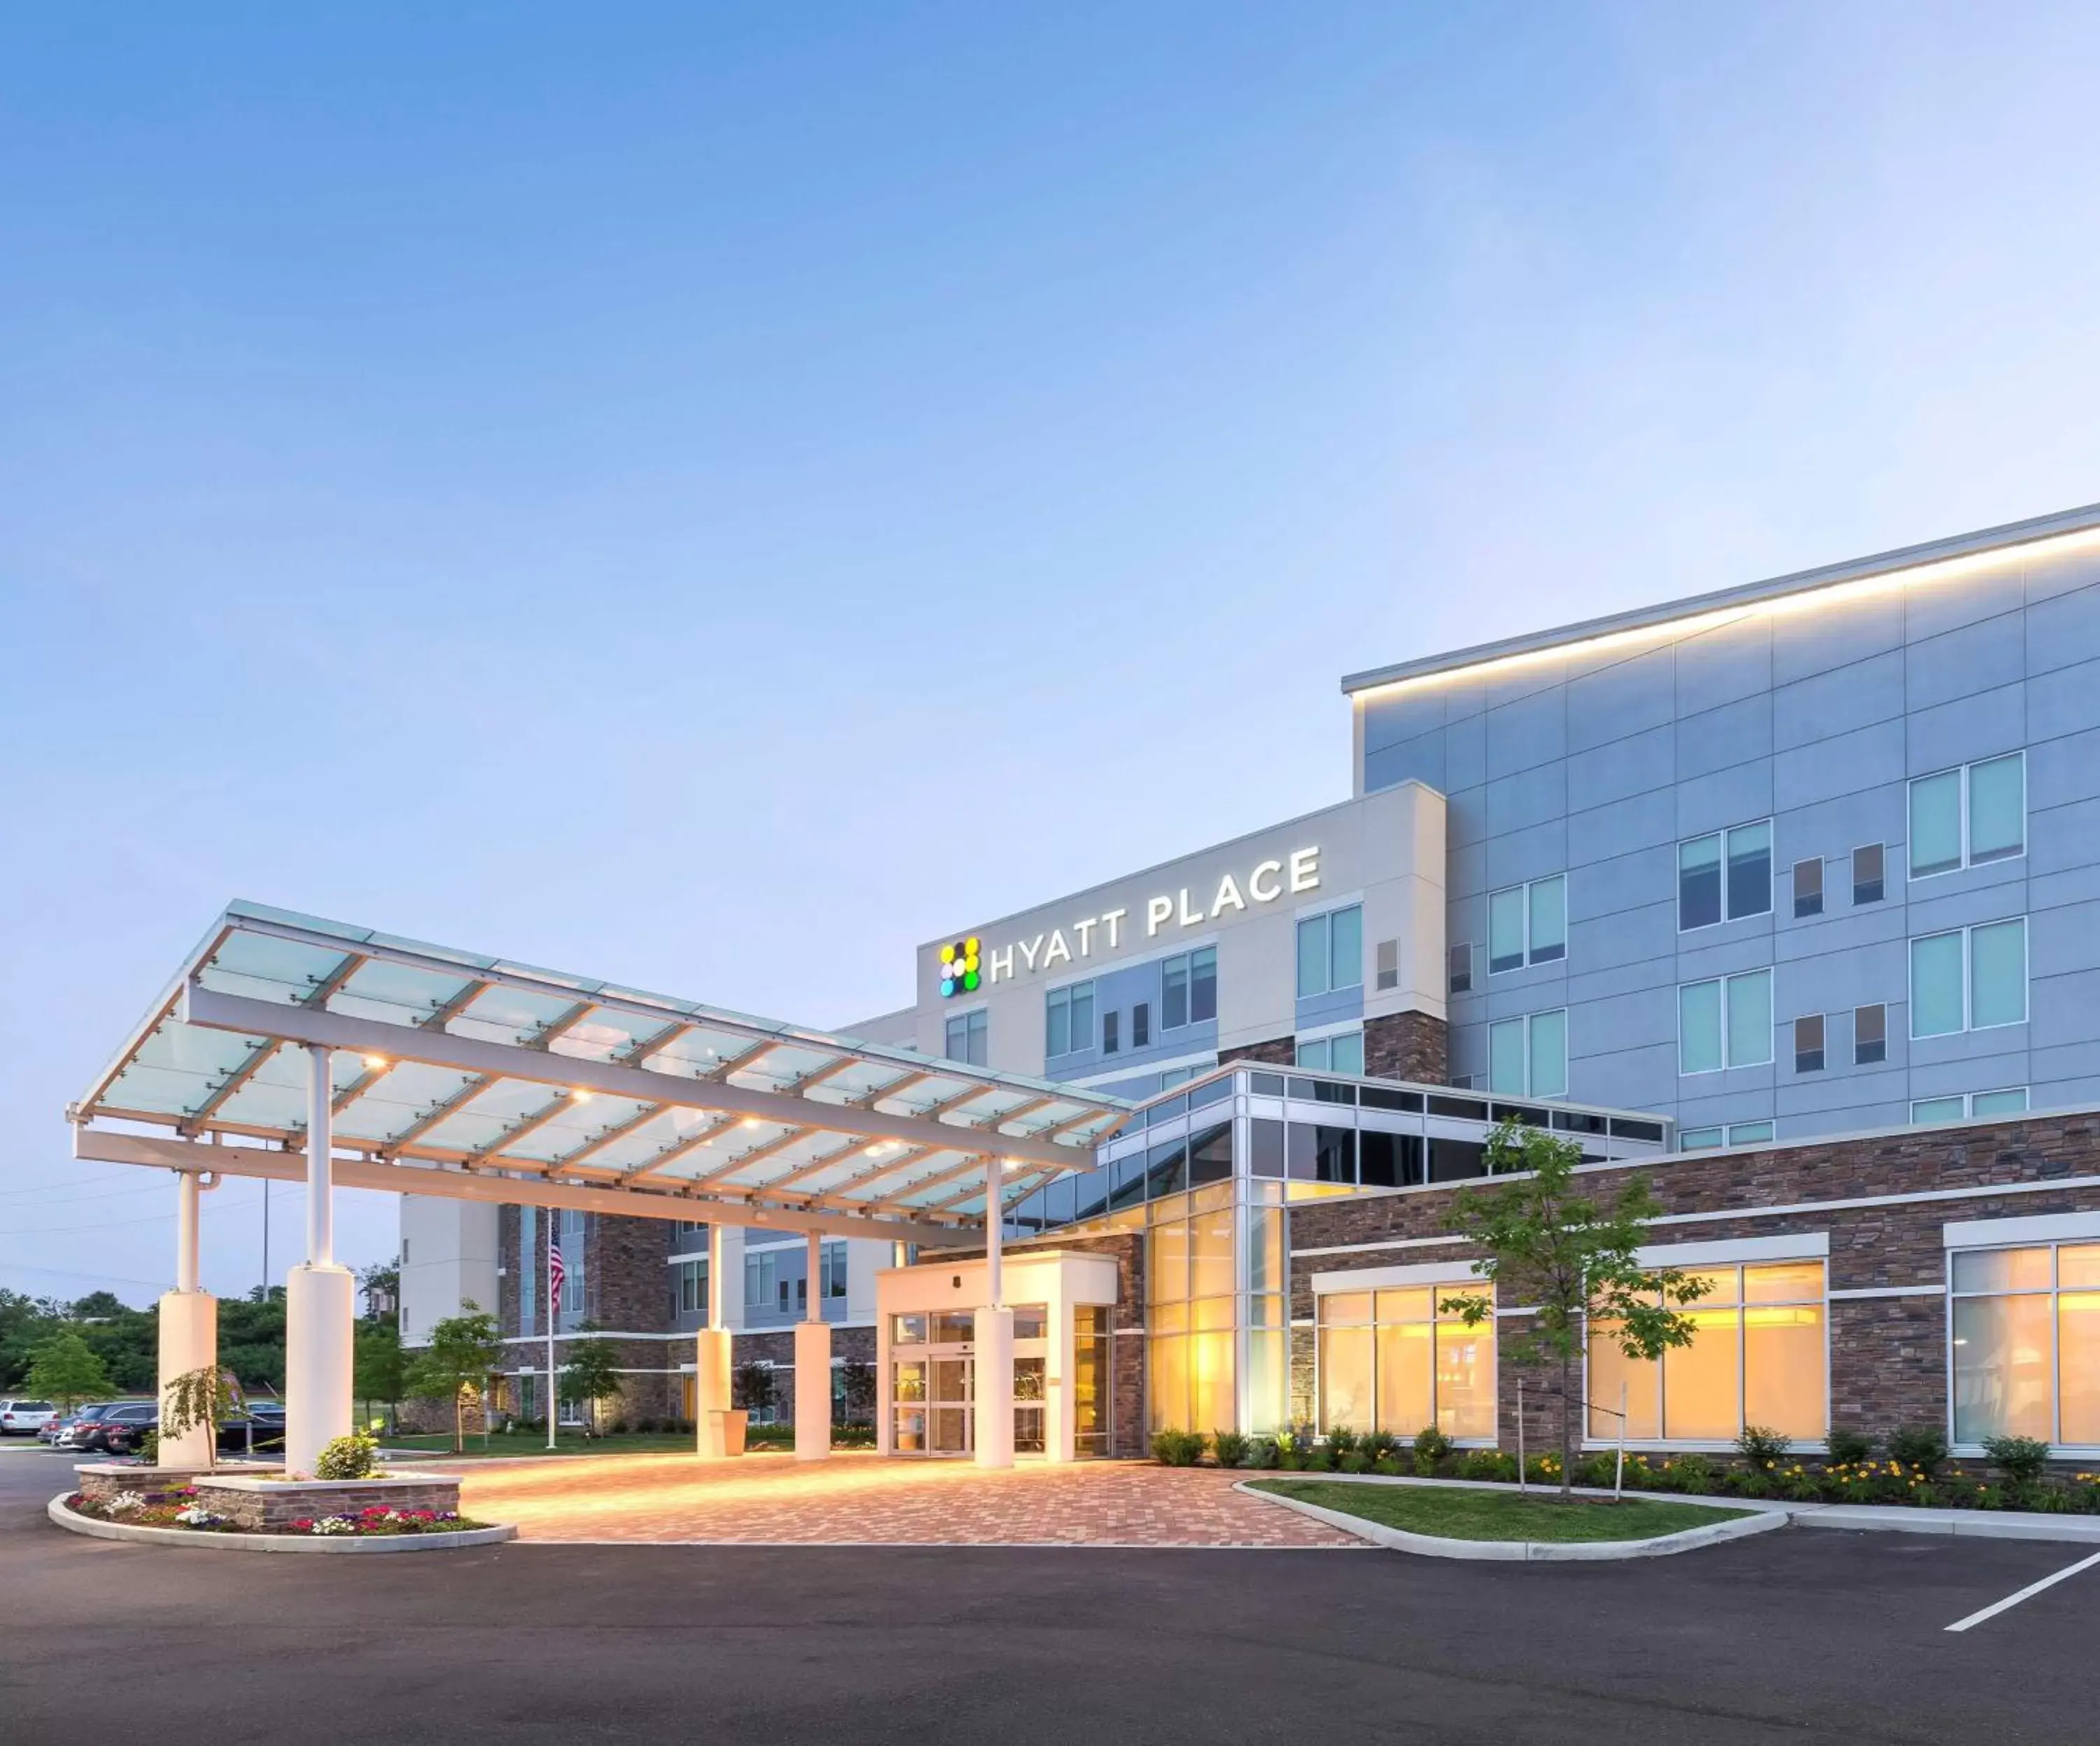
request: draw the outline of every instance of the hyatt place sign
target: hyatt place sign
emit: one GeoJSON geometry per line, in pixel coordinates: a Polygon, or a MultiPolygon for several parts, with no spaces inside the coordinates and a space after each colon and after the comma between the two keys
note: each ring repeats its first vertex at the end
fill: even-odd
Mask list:
{"type": "Polygon", "coordinates": [[[1228,871],[1212,892],[1202,893],[1187,887],[1149,897],[1144,906],[1141,937],[1128,908],[1109,910],[991,950],[983,955],[988,982],[995,985],[1022,973],[1040,973],[1091,957],[1097,944],[1105,954],[1123,949],[1127,932],[1135,939],[1152,940],[1164,928],[1186,928],[1237,918],[1286,896],[1304,894],[1320,888],[1319,848],[1292,850],[1285,858],[1260,861],[1242,879],[1228,871]]]}

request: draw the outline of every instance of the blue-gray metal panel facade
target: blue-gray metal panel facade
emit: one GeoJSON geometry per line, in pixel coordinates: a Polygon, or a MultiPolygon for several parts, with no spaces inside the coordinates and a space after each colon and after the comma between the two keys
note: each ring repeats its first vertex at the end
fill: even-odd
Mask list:
{"type": "Polygon", "coordinates": [[[1448,795],[1449,937],[1476,945],[1474,989],[1450,1001],[1452,1071],[1485,1085],[1492,1020],[1566,1006],[1571,1099],[1672,1113],[1683,1127],[1776,1118],[1782,1138],[1904,1122],[1912,1099],[2026,1085],[2035,1107],[2100,1098],[2100,554],[2017,553],[1977,576],[1732,624],[1638,652],[1541,658],[1508,673],[1366,698],[1363,737],[1365,791],[1419,778],[1448,795]],[[2025,1024],[1926,1038],[1909,1038],[1909,940],[1933,932],[2028,916],[2028,1019],[2025,1024]],[[1907,879],[1908,780],[2023,748],[2027,752],[2027,854],[1921,880],[1907,879]],[[1688,1077],[1678,1073],[1678,989],[1682,983],[1768,967],[1774,972],[1771,1064],[1688,1077]],[[1771,818],[1772,911],[1684,933],[1676,928],[1676,851],[1683,838],[1771,818]],[[1490,976],[1486,972],[1487,893],[1504,885],[1567,871],[1569,951],[1564,962],[1490,976]],[[1853,905],[1851,851],[1884,844],[1885,897],[1853,905]],[[1886,1060],[1855,1063],[1854,1009],[1886,1006],[1886,1060]],[[1824,1069],[1795,1072],[1793,1020],[1825,1014],[1824,1069]],[[1823,913],[1794,916],[1794,863],[1823,859],[1823,913]]]}

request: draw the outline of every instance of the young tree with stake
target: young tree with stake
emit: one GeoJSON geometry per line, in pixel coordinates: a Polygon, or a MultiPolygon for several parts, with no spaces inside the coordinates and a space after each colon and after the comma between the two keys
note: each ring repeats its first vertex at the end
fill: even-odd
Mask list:
{"type": "Polygon", "coordinates": [[[503,1352],[495,1317],[470,1300],[462,1300],[461,1316],[441,1319],[431,1328],[429,1344],[417,1356],[408,1379],[409,1388],[419,1394],[452,1397],[454,1408],[455,1427],[454,1453],[464,1452],[464,1397],[470,1387],[486,1390],[489,1377],[499,1364],[503,1352]]]}
{"type": "Polygon", "coordinates": [[[1573,1183],[1581,1147],[1546,1131],[1507,1120],[1493,1130],[1485,1155],[1490,1175],[1525,1173],[1493,1190],[1462,1189],[1446,1224],[1485,1250],[1473,1270],[1494,1288],[1491,1293],[1443,1294],[1440,1301],[1469,1325],[1492,1325],[1497,1302],[1533,1309],[1530,1329],[1502,1342],[1512,1356],[1557,1360],[1561,1386],[1560,1489],[1564,1500],[1571,1497],[1577,1370],[1586,1334],[1608,1337],[1628,1358],[1654,1361],[1666,1350],[1691,1344],[1697,1324],[1674,1307],[1691,1303],[1710,1290],[1707,1281],[1674,1268],[1645,1268],[1635,1259],[1649,1224],[1664,1211],[1643,1176],[1634,1176],[1608,1201],[1577,1192],[1573,1183]]]}

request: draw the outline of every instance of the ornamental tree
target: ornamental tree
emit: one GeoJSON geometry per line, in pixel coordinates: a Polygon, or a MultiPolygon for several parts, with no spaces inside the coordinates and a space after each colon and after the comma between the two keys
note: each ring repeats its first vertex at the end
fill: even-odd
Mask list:
{"type": "Polygon", "coordinates": [[[69,1413],[82,1401],[110,1398],[117,1393],[104,1361],[77,1330],[63,1328],[33,1349],[26,1379],[28,1391],[55,1400],[62,1413],[69,1413]]]}
{"type": "Polygon", "coordinates": [[[454,1405],[455,1433],[453,1453],[464,1453],[464,1404],[469,1390],[486,1389],[489,1376],[499,1365],[503,1352],[495,1317],[470,1300],[462,1300],[461,1315],[439,1320],[432,1327],[428,1345],[419,1353],[406,1382],[413,1392],[442,1397],[449,1395],[454,1405]]]}
{"type": "Polygon", "coordinates": [[[1690,1345],[1697,1325],[1677,1310],[1709,1292],[1709,1281],[1676,1269],[1643,1268],[1635,1259],[1649,1224],[1664,1211],[1643,1176],[1634,1176],[1608,1199],[1577,1190],[1573,1175],[1582,1157],[1579,1144],[1538,1128],[1506,1120],[1490,1135],[1485,1157],[1490,1175],[1524,1173],[1495,1189],[1462,1189],[1445,1224],[1486,1251],[1472,1267],[1495,1290],[1476,1294],[1444,1294],[1441,1302],[1471,1326],[1493,1321],[1497,1300],[1532,1311],[1530,1327],[1502,1343],[1514,1356],[1558,1361],[1561,1399],[1560,1488],[1564,1499],[1571,1497],[1577,1368],[1587,1334],[1611,1338],[1627,1357],[1654,1361],[1666,1350],[1690,1345]]]}
{"type": "MultiPolygon", "coordinates": [[[[591,1429],[598,1430],[597,1402],[619,1397],[623,1391],[619,1348],[611,1342],[602,1338],[586,1338],[572,1343],[560,1376],[562,1394],[567,1398],[587,1403],[591,1429]]],[[[582,1332],[595,1334],[595,1325],[586,1325],[582,1332]]]]}

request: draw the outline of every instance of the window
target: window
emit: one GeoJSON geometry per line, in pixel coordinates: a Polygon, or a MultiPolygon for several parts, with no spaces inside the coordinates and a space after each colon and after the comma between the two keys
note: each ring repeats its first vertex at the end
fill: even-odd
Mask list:
{"type": "Polygon", "coordinates": [[[1774,1139],[1774,1123],[1768,1119],[1728,1125],[1727,1131],[1727,1143],[1731,1148],[1769,1143],[1774,1139]]]}
{"type": "Polygon", "coordinates": [[[705,1316],[708,1309],[708,1263],[704,1259],[677,1263],[674,1270],[674,1290],[678,1314],[705,1316]]]}
{"type": "Polygon", "coordinates": [[[1216,950],[1208,947],[1164,959],[1162,968],[1162,1030],[1169,1030],[1216,1019],[1216,950]]]}
{"type": "Polygon", "coordinates": [[[1566,913],[1565,875],[1492,893],[1489,898],[1489,974],[1564,959],[1566,955],[1566,913]]]}
{"type": "Polygon", "coordinates": [[[2028,1092],[2025,1087],[1971,1094],[1955,1094],[1916,1100],[1911,1104],[1911,1119],[1913,1124],[1925,1125],[1999,1118],[2025,1113],[2028,1107],[2028,1092]]]}
{"type": "Polygon", "coordinates": [[[1886,1014],[1885,1004],[1877,1003],[1856,1007],[1854,1012],[1854,1063],[1858,1065],[1875,1065],[1886,1060],[1886,1014]]]}
{"type": "Polygon", "coordinates": [[[1132,1049],[1140,1049],[1149,1046],[1150,1025],[1149,1003],[1135,1003],[1132,1010],[1131,1044],[1132,1049]]]}
{"type": "Polygon", "coordinates": [[[1768,1064],[1773,1060],[1771,972],[1767,969],[1679,986],[1680,1074],[1687,1075],[1768,1064]]]}
{"type": "Polygon", "coordinates": [[[987,1065],[988,1027],[986,1010],[982,1008],[968,1013],[949,1016],[946,1023],[945,1053],[947,1059],[973,1065],[987,1065]]]}
{"type": "Polygon", "coordinates": [[[1824,1263],[1814,1260],[1688,1269],[1710,1284],[1710,1292],[1682,1310],[1697,1329],[1690,1346],[1667,1351],[1659,1362],[1627,1359],[1612,1337],[1614,1324],[1591,1325],[1589,1361],[1590,1435],[1598,1440],[1615,1440],[1619,1434],[1615,1409],[1623,1391],[1630,1441],[1732,1442],[1748,1424],[1768,1426],[1799,1440],[1820,1440],[1828,1430],[1824,1263]]]}
{"type": "Polygon", "coordinates": [[[2019,855],[2024,852],[2024,754],[2017,753],[1914,779],[1909,787],[1909,871],[1913,880],[2019,855]]]}
{"type": "Polygon", "coordinates": [[[1399,941],[1396,938],[1378,942],[1375,948],[1375,989],[1380,992],[1398,988],[1400,970],[1399,941]]]}
{"type": "Polygon", "coordinates": [[[1824,908],[1824,863],[1820,857],[1796,862],[1793,871],[1793,913],[1796,918],[1804,918],[1822,914],[1824,908]]]}
{"type": "Polygon", "coordinates": [[[1567,1089],[1566,1011],[1560,1009],[1493,1023],[1489,1027],[1489,1091],[1504,1095],[1551,1097],[1565,1096],[1567,1089]]]}
{"type": "Polygon", "coordinates": [[[1361,907],[1358,904],[1319,915],[1300,919],[1297,925],[1297,994],[1300,999],[1362,985],[1361,907]]]}
{"type": "Polygon", "coordinates": [[[1318,1360],[1321,1423],[1363,1431],[1382,1430],[1405,1439],[1432,1425],[1453,1438],[1492,1440],[1495,1435],[1496,1364],[1493,1319],[1470,1326],[1448,1305],[1450,1297],[1491,1292],[1493,1288],[1471,1284],[1454,1292],[1427,1286],[1334,1293],[1319,1298],[1318,1360]]]}
{"type": "Polygon", "coordinates": [[[1794,1070],[1798,1074],[1824,1070],[1825,1062],[1825,1026],[1824,1015],[1818,1014],[1798,1017],[1793,1024],[1794,1038],[1794,1070]]]}
{"type": "Polygon", "coordinates": [[[1449,951],[1449,991],[1454,994],[1469,992],[1472,986],[1472,968],[1473,947],[1469,942],[1450,946],[1449,951]]]}
{"type": "Polygon", "coordinates": [[[1950,1336],[1953,1363],[1952,1438],[1957,1444],[1972,1444],[1993,1435],[2026,1435],[2059,1446],[2100,1446],[2100,1243],[2081,1242],[2009,1249],[1957,1250],[1949,1253],[1950,1336]]]}
{"type": "Polygon", "coordinates": [[[1769,912],[1771,908],[1771,827],[1769,819],[1681,842],[1679,857],[1679,926],[1682,932],[1769,912]]]}
{"type": "Polygon", "coordinates": [[[1090,981],[1049,990],[1046,995],[1046,1056],[1055,1057],[1092,1048],[1095,1043],[1094,1019],[1094,984],[1090,981]]]}
{"type": "Polygon", "coordinates": [[[1364,1074],[1363,1038],[1361,1030],[1326,1038],[1299,1041],[1295,1047],[1295,1065],[1303,1067],[1358,1076],[1364,1074]]]}
{"type": "Polygon", "coordinates": [[[780,1277],[780,1261],[786,1250],[771,1250],[747,1253],[745,1257],[744,1302],[747,1315],[783,1314],[788,1308],[789,1282],[780,1277]]]}
{"type": "Polygon", "coordinates": [[[2026,919],[2018,918],[1912,939],[1910,943],[1912,1037],[1924,1038],[2024,1023],[2027,1018],[2026,919]]]}
{"type": "MultiPolygon", "coordinates": [[[[1145,1233],[1149,1414],[1152,1429],[1237,1424],[1234,1324],[1242,1300],[1236,1290],[1236,1215],[1228,1197],[1194,1210],[1190,1200],[1179,1203],[1189,1216],[1162,1219],[1145,1233]]],[[[1274,1367],[1286,1339],[1279,1317],[1275,1335],[1250,1334],[1248,1361],[1257,1371],[1274,1367]]],[[[1255,1305],[1266,1303],[1280,1286],[1253,1281],[1255,1305]]],[[[1281,1209],[1251,1216],[1274,1221],[1277,1246],[1281,1244],[1281,1209]]]]}
{"type": "Polygon", "coordinates": [[[1856,847],[1852,853],[1852,902],[1855,906],[1881,902],[1885,895],[1885,851],[1881,844],[1856,847]]]}
{"type": "Polygon", "coordinates": [[[1120,1014],[1115,1010],[1106,1010],[1101,1016],[1101,1047],[1103,1054],[1112,1054],[1120,1052],[1119,1035],[1120,1014]]]}

